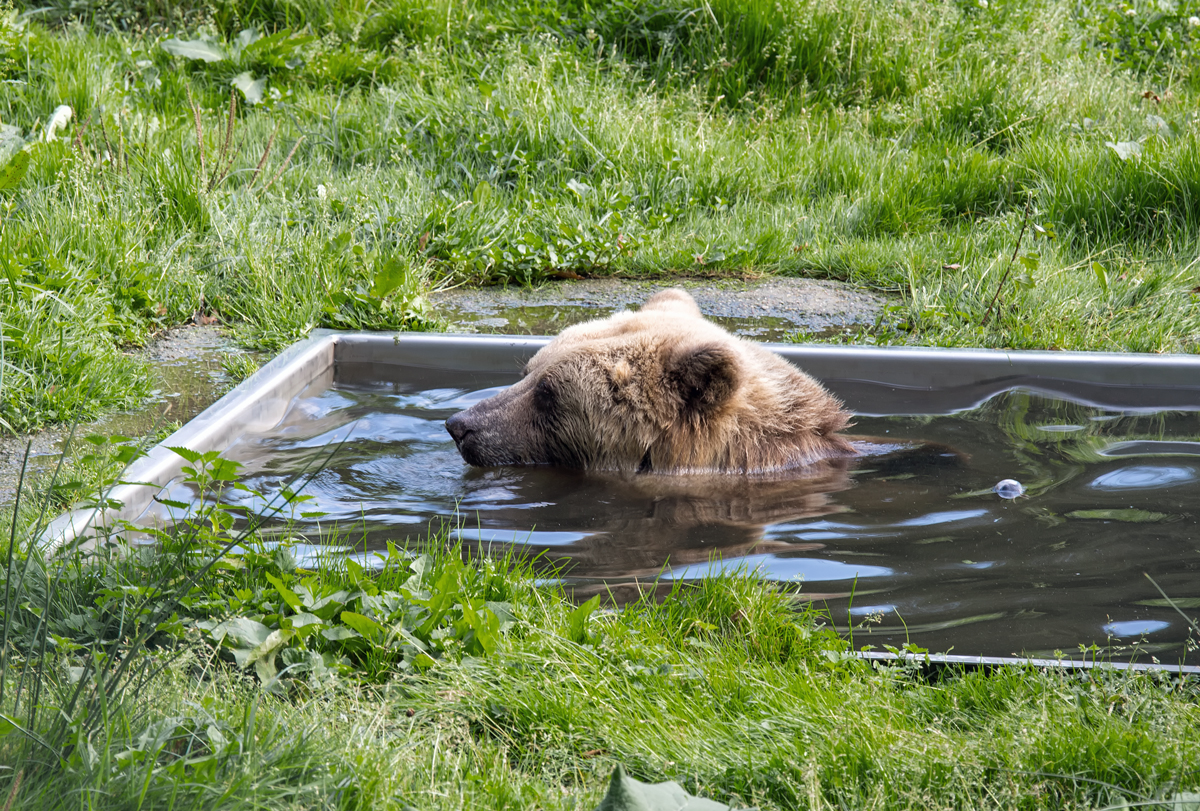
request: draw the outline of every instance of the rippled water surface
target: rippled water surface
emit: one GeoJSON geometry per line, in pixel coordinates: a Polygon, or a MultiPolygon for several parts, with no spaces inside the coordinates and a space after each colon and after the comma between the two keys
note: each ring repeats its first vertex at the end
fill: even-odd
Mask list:
{"type": "MultiPolygon", "coordinates": [[[[853,434],[944,443],[958,456],[912,451],[865,457],[846,469],[831,467],[784,481],[643,476],[625,479],[544,469],[471,469],[463,463],[442,425],[445,418],[513,382],[511,376],[458,375],[413,370],[404,384],[341,385],[302,392],[283,421],[270,432],[244,436],[227,455],[243,463],[249,486],[273,494],[297,471],[325,463],[303,492],[315,498],[302,509],[322,511],[321,527],[365,525],[367,549],[426,535],[430,524],[457,515],[457,534],[472,545],[513,545],[565,565],[566,577],[583,593],[607,587],[629,597],[634,581],[693,579],[729,567],[745,567],[773,580],[802,582],[802,594],[829,606],[839,627],[854,625],[855,644],[898,645],[906,639],[935,651],[990,655],[1078,653],[1080,644],[1137,648],[1166,662],[1200,663],[1200,657],[1186,652],[1187,626],[1145,575],[1149,576],[1190,615],[1200,615],[1200,440],[1200,416],[1195,412],[1113,412],[1020,390],[1003,393],[974,410],[949,416],[858,418],[853,434]],[[1019,479],[1027,495],[1012,502],[990,492],[998,480],[1019,479]]],[[[176,484],[170,498],[188,498],[185,486],[176,484]]]]}

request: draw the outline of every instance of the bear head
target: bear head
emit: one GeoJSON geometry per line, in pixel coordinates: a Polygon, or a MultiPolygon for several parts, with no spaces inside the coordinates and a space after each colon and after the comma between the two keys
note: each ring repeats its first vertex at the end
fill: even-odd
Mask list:
{"type": "Polygon", "coordinates": [[[641,309],[567,328],[527,362],[522,380],[505,391],[451,417],[445,424],[465,461],[476,466],[551,465],[574,469],[636,473],[763,473],[803,467],[820,460],[854,455],[853,446],[836,432],[847,426],[849,414],[820,384],[772,352],[735,336],[703,318],[692,297],[674,288],[654,295],[641,309]]]}

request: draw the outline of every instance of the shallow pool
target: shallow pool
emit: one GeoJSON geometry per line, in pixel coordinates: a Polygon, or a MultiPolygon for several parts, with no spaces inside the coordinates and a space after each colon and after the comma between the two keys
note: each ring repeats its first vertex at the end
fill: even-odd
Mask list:
{"type": "MultiPolygon", "coordinates": [[[[269,431],[243,435],[224,455],[242,463],[247,485],[274,495],[298,471],[320,467],[303,492],[314,497],[302,510],[324,512],[318,519],[298,519],[301,532],[340,526],[368,550],[406,539],[415,541],[446,526],[472,548],[518,549],[556,567],[582,594],[610,588],[621,600],[634,595],[634,582],[687,580],[732,567],[755,571],[763,578],[802,584],[801,595],[829,607],[839,628],[853,627],[855,645],[897,645],[910,641],[934,651],[977,655],[1079,655],[1079,645],[1099,645],[1122,657],[1135,645],[1142,661],[1200,663],[1200,657],[1186,649],[1188,627],[1148,577],[1191,616],[1200,615],[1200,540],[1195,512],[1200,504],[1200,413],[1193,411],[1113,411],[1023,390],[1003,391],[972,410],[942,416],[860,417],[851,433],[944,443],[958,455],[906,453],[867,457],[848,467],[832,466],[787,479],[694,480],[651,476],[620,478],[535,468],[472,469],[463,463],[442,424],[445,418],[513,382],[515,375],[409,369],[388,384],[315,384],[295,398],[283,420],[269,431]],[[1012,502],[990,491],[1002,478],[1021,481],[1027,494],[1012,502]]],[[[164,497],[185,501],[191,496],[184,484],[173,484],[164,497]]],[[[250,512],[262,508],[259,500],[246,500],[250,512]]]]}

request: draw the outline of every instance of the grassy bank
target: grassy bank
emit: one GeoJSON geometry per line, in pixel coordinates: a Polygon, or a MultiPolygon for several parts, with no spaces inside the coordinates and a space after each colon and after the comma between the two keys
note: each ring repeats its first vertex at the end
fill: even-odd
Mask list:
{"type": "Polygon", "coordinates": [[[278,348],[315,327],[424,328],[424,293],[441,279],[528,284],[573,274],[790,274],[842,279],[893,293],[893,306],[862,342],[1193,352],[1197,346],[1199,112],[1191,10],[1094,3],[763,2],[463,3],[347,2],[81,3],[17,6],[0,23],[0,120],[6,128],[0,292],[0,430],[19,430],[137,402],[147,388],[145,370],[120,352],[175,324],[215,317],[250,347],[278,348]],[[41,142],[45,125],[63,103],[76,117],[52,142],[41,142]]]}
{"type": "MultiPolygon", "coordinates": [[[[891,306],[859,342],[1196,352],[1200,333],[1200,143],[1195,8],[1077,2],[975,3],[862,0],[547,2],[287,0],[145,3],[53,0],[0,11],[0,432],[18,432],[141,402],[150,384],[132,350],[161,330],[192,321],[221,322],[247,347],[274,350],[318,327],[429,329],[425,297],[438,282],[533,284],[569,275],[799,275],[846,280],[890,293],[891,306]],[[64,103],[75,117],[49,141],[44,128],[64,103]]],[[[731,575],[618,611],[578,605],[535,583],[521,562],[471,559],[436,539],[419,557],[394,549],[373,573],[342,557],[300,564],[279,537],[244,532],[234,515],[218,509],[153,547],[94,560],[47,558],[33,548],[43,520],[111,476],[126,452],[101,442],[79,466],[82,485],[44,483],[4,514],[0,712],[0,808],[593,808],[617,763],[642,780],[677,780],[697,795],[766,808],[1137,808],[1200,789],[1198,684],[1159,675],[1071,674],[1010,667],[980,674],[870,665],[847,655],[852,644],[794,594],[731,575]]],[[[205,488],[219,488],[231,469],[195,459],[205,488]]]]}
{"type": "MultiPolygon", "coordinates": [[[[875,665],[849,656],[850,643],[828,626],[824,615],[791,593],[733,574],[678,588],[669,598],[608,610],[536,586],[521,562],[469,555],[435,535],[418,554],[392,549],[376,558],[372,573],[345,556],[297,565],[293,546],[233,525],[234,515],[216,506],[137,551],[114,556],[46,558],[31,544],[40,505],[26,501],[15,523],[3,570],[3,676],[0,680],[0,796],[12,808],[346,808],[594,808],[616,763],[644,781],[677,780],[694,793],[737,805],[765,808],[1047,808],[1152,807],[1200,787],[1200,715],[1196,682],[1162,674],[1066,673],[1007,666],[987,674],[875,665]]],[[[196,482],[210,491],[235,472],[225,463],[198,458],[196,482]]]]}

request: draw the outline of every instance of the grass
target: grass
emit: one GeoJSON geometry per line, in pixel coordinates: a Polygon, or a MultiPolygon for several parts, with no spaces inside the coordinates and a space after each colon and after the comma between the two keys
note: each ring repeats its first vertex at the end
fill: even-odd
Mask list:
{"type": "MultiPolygon", "coordinates": [[[[38,504],[17,505],[4,565],[3,676],[0,680],[0,795],[13,808],[594,808],[618,763],[639,780],[678,780],[690,792],[739,806],[783,808],[1081,808],[1166,806],[1200,786],[1200,708],[1197,681],[1158,673],[1099,671],[1077,674],[1015,666],[985,672],[923,671],[919,664],[879,665],[856,659],[813,604],[739,573],[724,575],[616,610],[574,604],[559,592],[537,587],[525,562],[470,556],[435,532],[416,553],[388,549],[372,574],[344,556],[299,568],[283,544],[234,525],[234,515],[216,501],[153,546],[111,555],[45,557],[35,545],[38,504]]],[[[199,457],[191,461],[196,485],[214,493],[236,472],[230,463],[199,457]]],[[[98,455],[128,455],[112,445],[98,455]]]]}
{"type": "Polygon", "coordinates": [[[1197,351],[1199,148],[1194,9],[1070,3],[721,2],[694,6],[682,0],[421,3],[298,0],[252,3],[187,1],[167,4],[60,2],[13,9],[0,27],[0,121],[28,143],[28,168],[11,172],[4,189],[0,430],[21,431],[136,403],[147,391],[145,367],[121,352],[196,316],[220,320],[249,348],[277,349],[316,327],[427,329],[426,292],[441,280],[532,285],[559,275],[799,275],[840,279],[891,293],[891,306],[876,326],[854,340],[885,343],[1174,352],[1197,351]],[[75,109],[75,120],[54,142],[40,143],[42,128],[60,103],[75,109]],[[1002,292],[995,317],[984,318],[1014,248],[1026,262],[1002,292]],[[1018,245],[1027,209],[1035,229],[1018,245]]]}
{"type": "MultiPolygon", "coordinates": [[[[854,340],[882,343],[1195,353],[1200,345],[1200,95],[1194,3],[816,0],[457,0],[49,0],[0,10],[0,431],[21,432],[140,403],[150,384],[134,350],[162,331],[200,318],[219,321],[248,349],[276,350],[317,327],[431,329],[426,296],[440,282],[535,284],[565,275],[787,275],[839,279],[889,293],[884,316],[854,340]],[[60,104],[75,116],[54,142],[40,136],[60,104]]],[[[1200,788],[1196,682],[1155,675],[1044,672],[1021,668],[939,673],[857,662],[818,612],[746,577],[725,577],[620,611],[600,611],[534,585],[519,563],[473,560],[435,543],[420,566],[397,550],[376,577],[335,559],[308,570],[220,510],[151,551],[93,560],[44,557],[33,548],[39,525],[87,487],[59,479],[7,509],[0,713],[0,800],[5,808],[593,808],[616,763],[643,780],[677,779],[695,794],[768,808],[1134,808],[1200,788]]],[[[128,452],[100,442],[76,471],[95,489],[128,452]]],[[[192,461],[217,490],[228,471],[212,459],[192,461]]]]}

